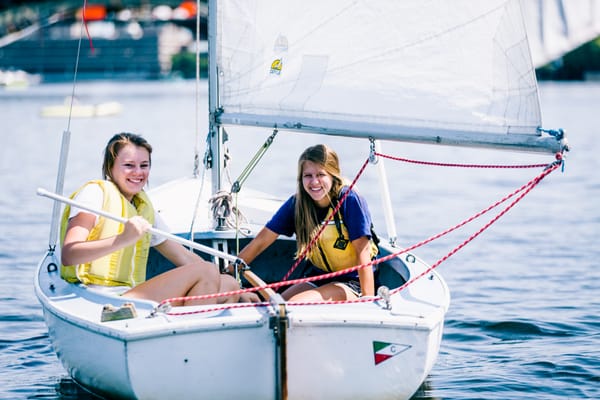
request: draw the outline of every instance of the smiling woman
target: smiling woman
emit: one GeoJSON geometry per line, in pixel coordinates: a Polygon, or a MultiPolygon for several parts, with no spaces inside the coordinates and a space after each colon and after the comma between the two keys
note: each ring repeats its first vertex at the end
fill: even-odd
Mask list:
{"type": "MultiPolygon", "coordinates": [[[[149,178],[152,147],[143,137],[129,133],[120,133],[110,139],[104,152],[103,174],[104,180],[89,181],[71,196],[92,209],[100,209],[127,219],[124,225],[84,210],[67,206],[63,216],[61,229],[62,245],[62,258],[61,277],[70,282],[113,287],[125,297],[161,301],[170,297],[196,296],[240,289],[237,283],[230,275],[220,275],[215,265],[208,263],[176,242],[152,235],[147,231],[153,226],[166,231],[165,224],[155,211],[149,198],[143,190],[149,178]],[[178,267],[146,281],[146,265],[150,246],[154,247],[164,256],[178,267]]],[[[211,303],[213,299],[181,301],[183,305],[211,303]]],[[[238,296],[216,298],[218,303],[233,302],[240,300],[238,296]]],[[[256,295],[246,294],[242,300],[257,300],[256,295]]]]}
{"type": "Polygon", "coordinates": [[[108,179],[114,182],[119,188],[124,197],[131,202],[135,194],[140,193],[146,184],[150,173],[152,148],[148,142],[140,136],[125,133],[123,134],[115,135],[108,143],[104,156],[104,160],[102,169],[104,179],[108,179]]]}
{"type": "MultiPolygon", "coordinates": [[[[346,185],[341,173],[337,154],[326,145],[320,144],[308,148],[299,156],[296,194],[290,197],[279,209],[272,218],[250,243],[238,255],[249,264],[277,239],[280,234],[288,236],[296,235],[297,243],[297,256],[300,260],[306,255],[308,260],[304,276],[310,277],[369,263],[378,253],[376,238],[372,230],[371,216],[367,204],[361,196],[346,185]]],[[[283,293],[283,298],[295,301],[351,300],[361,296],[374,296],[375,289],[374,267],[369,266],[350,273],[329,279],[300,283],[292,286],[283,293]]]]}

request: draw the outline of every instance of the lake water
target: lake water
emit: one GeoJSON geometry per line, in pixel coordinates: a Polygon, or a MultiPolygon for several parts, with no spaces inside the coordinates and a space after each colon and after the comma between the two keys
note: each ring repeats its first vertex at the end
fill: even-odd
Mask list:
{"type": "MultiPolygon", "coordinates": [[[[438,267],[451,289],[452,298],[438,361],[416,399],[565,399],[600,398],[600,179],[598,174],[600,89],[599,83],[542,83],[540,89],[545,128],[565,128],[573,150],[568,155],[564,172],[554,172],[494,225],[438,267]]],[[[79,83],[75,92],[81,103],[119,101],[124,108],[120,115],[101,118],[77,119],[39,117],[42,106],[62,103],[72,90],[71,84],[45,84],[18,91],[0,91],[0,177],[3,190],[0,203],[0,399],[86,399],[95,398],[77,386],[64,371],[51,346],[39,303],[33,292],[34,269],[48,248],[52,203],[35,194],[38,187],[54,190],[62,132],[68,129],[72,134],[64,192],[70,192],[86,179],[100,177],[101,152],[108,138],[120,130],[141,133],[154,145],[152,187],[181,176],[191,174],[195,150],[203,154],[207,122],[205,82],[197,97],[194,82],[79,83]],[[195,113],[197,102],[203,112],[195,113]]],[[[458,169],[418,166],[386,160],[399,243],[407,247],[457,224],[531,180],[540,170],[458,169]]],[[[368,155],[368,141],[279,133],[269,151],[244,185],[285,197],[294,191],[296,160],[303,147],[323,141],[331,145],[340,153],[344,175],[352,179],[368,155]]],[[[417,160],[501,164],[526,164],[552,161],[552,156],[395,143],[384,145],[383,153],[417,160]]],[[[253,130],[254,135],[230,129],[231,174],[234,179],[270,134],[267,130],[253,130]]],[[[415,252],[434,264],[492,217],[486,217],[477,225],[424,246],[415,252]]],[[[373,167],[368,167],[357,186],[368,199],[380,236],[387,236],[380,205],[381,188],[373,167]]]]}

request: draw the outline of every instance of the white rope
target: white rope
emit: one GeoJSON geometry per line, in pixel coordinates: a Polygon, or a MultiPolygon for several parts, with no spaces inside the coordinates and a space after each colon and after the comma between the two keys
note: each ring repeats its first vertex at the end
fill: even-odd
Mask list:
{"type": "Polygon", "coordinates": [[[233,203],[233,199],[231,193],[224,191],[219,191],[209,200],[214,221],[222,221],[221,225],[235,230],[245,234],[245,232],[239,229],[239,225],[247,223],[247,219],[243,214],[233,203]]]}

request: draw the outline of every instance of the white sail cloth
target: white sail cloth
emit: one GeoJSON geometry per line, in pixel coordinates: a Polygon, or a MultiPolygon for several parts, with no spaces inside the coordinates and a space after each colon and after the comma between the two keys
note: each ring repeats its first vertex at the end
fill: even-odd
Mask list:
{"type": "Polygon", "coordinates": [[[220,105],[225,123],[233,123],[310,129],[327,133],[338,130],[362,132],[362,136],[394,139],[396,135],[424,134],[439,137],[450,131],[452,142],[473,132],[505,136],[540,135],[536,130],[541,124],[537,85],[519,0],[405,0],[401,1],[319,0],[225,0],[217,2],[216,53],[220,105]]]}
{"type": "Polygon", "coordinates": [[[600,0],[521,0],[534,64],[536,68],[555,60],[585,43],[596,38],[600,35],[600,0]]]}

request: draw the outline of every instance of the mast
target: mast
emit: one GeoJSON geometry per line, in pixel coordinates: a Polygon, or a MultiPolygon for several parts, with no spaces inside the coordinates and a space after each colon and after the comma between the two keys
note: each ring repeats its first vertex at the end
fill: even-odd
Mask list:
{"type": "Polygon", "coordinates": [[[217,122],[220,106],[218,92],[218,80],[217,53],[216,39],[217,35],[217,0],[209,0],[208,9],[208,41],[209,63],[209,131],[210,165],[207,166],[212,169],[212,195],[221,190],[222,184],[221,179],[222,171],[224,168],[224,159],[222,146],[223,142],[223,127],[217,122]]]}

